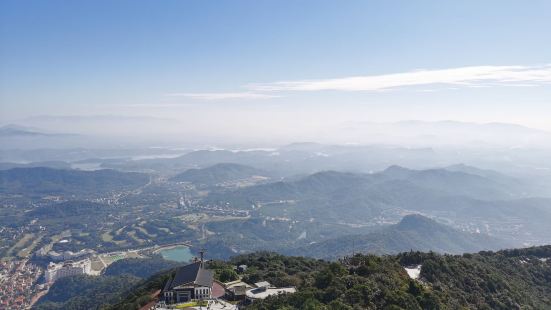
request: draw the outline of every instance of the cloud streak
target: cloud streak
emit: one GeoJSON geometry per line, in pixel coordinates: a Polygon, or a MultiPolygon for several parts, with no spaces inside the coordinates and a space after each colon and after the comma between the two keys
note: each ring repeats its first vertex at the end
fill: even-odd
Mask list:
{"type": "Polygon", "coordinates": [[[267,94],[251,92],[230,92],[228,93],[171,93],[164,95],[170,97],[185,97],[194,99],[205,100],[220,100],[243,99],[269,99],[279,97],[279,96],[271,94],[267,94]]]}
{"type": "Polygon", "coordinates": [[[418,70],[409,72],[378,75],[346,77],[342,78],[308,80],[286,81],[258,84],[250,84],[246,88],[258,92],[300,91],[386,91],[405,87],[435,85],[476,87],[485,86],[525,86],[551,84],[551,65],[534,67],[522,66],[477,66],[432,70],[418,70]]]}
{"type": "Polygon", "coordinates": [[[501,87],[521,87],[551,85],[551,64],[537,66],[472,66],[443,69],[425,69],[398,73],[322,79],[281,81],[269,83],[255,83],[242,86],[246,91],[218,93],[214,92],[198,93],[174,93],[165,95],[172,97],[185,97],[194,99],[211,101],[239,99],[244,100],[255,100],[276,98],[281,96],[283,92],[304,92],[327,91],[358,92],[373,92],[394,91],[411,87],[422,87],[422,92],[430,92],[439,89],[458,89],[463,87],[478,88],[501,87]]]}

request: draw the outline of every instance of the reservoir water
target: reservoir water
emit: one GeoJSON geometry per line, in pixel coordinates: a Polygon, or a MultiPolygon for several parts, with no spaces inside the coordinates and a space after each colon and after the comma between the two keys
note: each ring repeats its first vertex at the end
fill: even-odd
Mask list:
{"type": "Polygon", "coordinates": [[[188,246],[177,246],[172,248],[166,249],[159,251],[159,252],[164,259],[169,260],[180,262],[188,262],[192,260],[194,256],[191,252],[188,246]]]}

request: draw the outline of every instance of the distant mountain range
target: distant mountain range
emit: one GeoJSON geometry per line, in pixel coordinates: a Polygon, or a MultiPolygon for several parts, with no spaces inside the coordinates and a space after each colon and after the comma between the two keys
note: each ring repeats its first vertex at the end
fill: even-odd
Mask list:
{"type": "Polygon", "coordinates": [[[410,120],[405,120],[389,124],[403,127],[409,130],[414,128],[433,129],[436,127],[444,129],[460,131],[485,130],[493,130],[506,131],[510,133],[542,134],[551,134],[550,132],[521,125],[512,123],[496,122],[481,123],[457,121],[452,120],[432,121],[410,120]]]}
{"type": "Polygon", "coordinates": [[[144,174],[139,173],[121,172],[113,170],[106,170],[88,171],[56,169],[41,167],[35,167],[31,168],[17,168],[0,171],[0,193],[35,195],[53,195],[92,194],[90,195],[103,194],[112,191],[137,188],[146,184],[149,180],[149,176],[144,174]]]}
{"type": "Polygon", "coordinates": [[[68,163],[63,161],[46,161],[42,162],[22,163],[0,162],[0,170],[6,170],[16,168],[26,168],[41,167],[45,167],[59,169],[70,169],[71,167],[72,166],[68,163]]]}
{"type": "Polygon", "coordinates": [[[475,146],[530,147],[551,147],[551,132],[510,123],[483,123],[465,122],[449,120],[439,121],[406,120],[402,121],[384,123],[364,122],[343,124],[340,128],[327,133],[328,137],[336,140],[339,135],[360,143],[382,143],[399,145],[422,146],[475,146]]]}
{"type": "MultiPolygon", "coordinates": [[[[55,130],[48,130],[31,127],[10,124],[0,127],[0,143],[2,144],[4,153],[13,150],[17,151],[22,150],[48,148],[66,148],[89,145],[84,143],[84,139],[80,135],[71,133],[65,133],[55,130]]],[[[46,161],[51,160],[48,158],[39,158],[38,161],[46,161]]],[[[90,142],[89,138],[86,142],[90,142]]],[[[16,160],[22,160],[21,158],[16,160]]]]}
{"type": "Polygon", "coordinates": [[[301,255],[318,258],[329,259],[336,259],[354,253],[393,254],[412,250],[417,251],[432,251],[443,253],[461,254],[468,252],[477,252],[482,250],[499,249],[510,247],[510,243],[482,234],[474,234],[462,232],[420,215],[407,215],[398,223],[364,235],[347,235],[284,252],[290,255],[301,255]]]}
{"type": "Polygon", "coordinates": [[[459,200],[463,198],[497,200],[525,197],[522,191],[504,182],[499,182],[489,178],[473,174],[443,169],[413,170],[396,166],[392,166],[382,172],[371,174],[365,174],[330,171],[318,172],[295,181],[283,181],[260,185],[222,194],[222,197],[214,195],[210,199],[226,199],[234,201],[236,205],[243,204],[250,205],[250,202],[258,202],[278,200],[295,200],[303,202],[313,199],[325,198],[334,208],[354,200],[360,205],[358,200],[367,200],[384,204],[390,204],[399,205],[411,201],[412,195],[422,195],[423,200],[418,200],[419,208],[423,209],[422,201],[447,197],[454,197],[459,200]]]}
{"type": "Polygon", "coordinates": [[[171,178],[172,181],[179,182],[188,182],[200,185],[214,186],[223,182],[236,181],[250,178],[256,176],[260,176],[268,178],[269,174],[268,172],[258,169],[249,166],[231,163],[220,163],[206,168],[198,169],[190,169],[171,178]]]}
{"type": "MultiPolygon", "coordinates": [[[[313,133],[297,132],[294,136],[306,141],[315,141],[328,144],[380,144],[411,147],[466,146],[532,147],[537,146],[550,147],[551,132],[515,124],[503,123],[481,123],[446,120],[438,121],[404,120],[395,122],[361,122],[331,123],[313,133]]],[[[26,126],[30,125],[48,129],[54,132],[75,132],[89,136],[119,136],[119,142],[128,142],[130,134],[138,133],[142,142],[146,140],[150,143],[169,142],[164,145],[199,145],[227,145],[230,141],[235,144],[256,142],[260,144],[265,141],[258,141],[259,137],[253,133],[241,133],[242,138],[229,137],[223,138],[224,134],[211,132],[211,128],[199,126],[190,127],[187,122],[176,119],[145,116],[97,115],[43,115],[20,120],[16,124],[26,126]]],[[[286,138],[276,139],[285,143],[293,143],[286,138]]],[[[277,132],[271,132],[273,138],[278,137],[277,132]]]]}
{"type": "Polygon", "coordinates": [[[42,132],[37,129],[23,126],[15,125],[7,125],[0,127],[0,137],[18,137],[41,136],[47,136],[54,135],[48,133],[42,132]]]}
{"type": "Polygon", "coordinates": [[[393,180],[405,181],[424,188],[428,188],[451,195],[458,196],[465,196],[484,199],[499,199],[521,197],[523,196],[523,191],[520,187],[520,182],[514,183],[512,178],[505,182],[505,176],[498,178],[499,174],[490,175],[490,172],[486,172],[476,169],[463,166],[463,171],[456,166],[440,169],[412,170],[396,166],[391,166],[381,173],[382,176],[393,180]]]}
{"type": "Polygon", "coordinates": [[[182,172],[194,168],[204,168],[221,163],[232,163],[251,166],[281,177],[299,174],[309,174],[323,170],[354,171],[367,171],[383,169],[394,163],[399,163],[403,165],[413,164],[421,158],[430,160],[438,155],[432,150],[427,148],[417,149],[383,146],[343,146],[308,144],[294,144],[274,150],[246,150],[242,151],[222,150],[201,150],[190,152],[174,158],[166,158],[148,159],[115,163],[105,163],[103,167],[116,169],[137,171],[142,170],[152,170],[164,173],[182,172]]]}
{"type": "Polygon", "coordinates": [[[280,218],[303,220],[309,219],[323,223],[339,223],[343,225],[364,225],[368,223],[375,224],[381,219],[398,222],[401,218],[400,214],[415,212],[426,214],[462,227],[470,227],[471,231],[478,229],[482,232],[499,235],[504,238],[513,238],[518,242],[551,242],[546,231],[551,217],[551,199],[543,198],[527,198],[525,187],[517,180],[485,171],[474,171],[475,168],[462,168],[488,176],[443,169],[413,170],[395,166],[381,172],[370,174],[361,174],[329,171],[316,173],[296,180],[277,182],[253,186],[232,191],[210,193],[204,200],[208,203],[229,203],[233,208],[248,209],[262,215],[280,218]]]}

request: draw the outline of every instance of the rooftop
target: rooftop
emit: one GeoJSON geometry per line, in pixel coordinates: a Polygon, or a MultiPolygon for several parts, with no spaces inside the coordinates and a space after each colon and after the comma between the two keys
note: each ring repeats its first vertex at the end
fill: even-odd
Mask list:
{"type": "Polygon", "coordinates": [[[184,285],[197,285],[201,286],[212,287],[214,275],[213,277],[213,271],[203,268],[201,262],[194,262],[194,263],[181,267],[177,271],[175,277],[167,282],[165,286],[164,290],[170,290],[176,287],[184,285]]]}

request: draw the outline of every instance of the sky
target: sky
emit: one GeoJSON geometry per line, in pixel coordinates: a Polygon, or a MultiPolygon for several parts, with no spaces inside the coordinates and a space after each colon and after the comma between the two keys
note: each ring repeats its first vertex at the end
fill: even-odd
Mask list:
{"type": "Polygon", "coordinates": [[[345,124],[368,122],[393,122],[403,120],[453,120],[482,123],[493,122],[513,123],[551,131],[551,1],[466,0],[462,1],[307,1],[226,0],[213,1],[173,0],[161,1],[77,1],[5,0],[0,2],[0,123],[45,124],[37,121],[45,116],[86,117],[112,116],[169,119],[179,123],[175,128],[189,134],[244,135],[254,132],[258,137],[284,132],[289,134],[345,124]]]}

